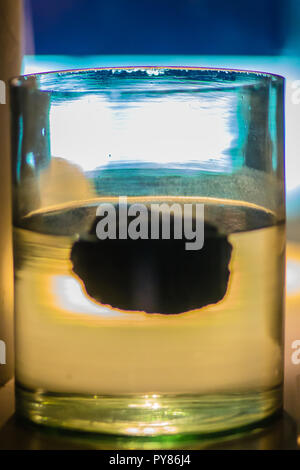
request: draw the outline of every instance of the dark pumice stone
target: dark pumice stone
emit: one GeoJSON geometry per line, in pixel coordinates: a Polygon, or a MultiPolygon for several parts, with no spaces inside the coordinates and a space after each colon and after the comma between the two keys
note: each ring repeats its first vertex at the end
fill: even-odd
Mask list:
{"type": "MultiPolygon", "coordinates": [[[[89,295],[101,304],[108,304],[113,307],[124,310],[145,311],[146,313],[177,314],[219,302],[224,296],[226,292],[230,273],[228,267],[232,251],[232,247],[224,234],[220,234],[215,226],[209,223],[204,223],[204,246],[198,250],[186,250],[186,242],[190,241],[185,238],[179,239],[172,238],[174,223],[174,218],[171,214],[170,222],[171,228],[171,239],[118,239],[111,239],[99,240],[96,235],[96,227],[101,217],[95,217],[89,235],[80,239],[74,243],[71,253],[74,273],[82,280],[89,295]]],[[[117,235],[120,228],[117,221],[117,235]]],[[[133,219],[128,216],[128,223],[133,219]]]]}

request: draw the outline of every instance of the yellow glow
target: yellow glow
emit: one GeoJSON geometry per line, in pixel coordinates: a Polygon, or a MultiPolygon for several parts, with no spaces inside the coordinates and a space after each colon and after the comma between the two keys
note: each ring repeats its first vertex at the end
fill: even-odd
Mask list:
{"type": "Polygon", "coordinates": [[[148,426],[144,427],[143,426],[137,427],[130,427],[126,428],[125,432],[128,434],[139,435],[141,436],[146,435],[170,434],[173,434],[178,432],[178,430],[175,426],[171,426],[166,423],[160,423],[158,424],[152,424],[152,426],[148,426]]]}
{"type": "Polygon", "coordinates": [[[143,429],[143,433],[146,435],[149,435],[154,434],[158,432],[158,430],[153,427],[147,427],[143,429]]]}
{"type": "Polygon", "coordinates": [[[139,429],[135,427],[128,427],[130,428],[126,428],[125,432],[128,434],[138,435],[139,433],[139,429]]]}
{"type": "Polygon", "coordinates": [[[54,276],[52,280],[53,286],[53,290],[55,294],[57,303],[61,309],[75,313],[81,313],[99,315],[106,317],[117,317],[126,315],[126,313],[111,309],[94,301],[86,295],[80,282],[73,277],[65,275],[54,276]]]}
{"type": "Polygon", "coordinates": [[[149,408],[155,410],[161,408],[161,406],[160,404],[156,402],[154,403],[147,401],[146,402],[139,404],[130,404],[129,407],[132,408],[149,408]]]}
{"type": "Polygon", "coordinates": [[[86,178],[84,174],[78,166],[73,164],[62,158],[52,158],[48,166],[40,173],[39,184],[40,203],[41,207],[45,207],[60,204],[65,204],[71,201],[84,200],[95,197],[95,192],[90,181],[86,178]]]}
{"type": "Polygon", "coordinates": [[[287,250],[286,273],[286,291],[288,299],[300,296],[300,246],[296,244],[288,243],[287,246],[287,250]]]}
{"type": "MultiPolygon", "coordinates": [[[[258,210],[274,215],[274,212],[264,207],[254,203],[246,202],[242,200],[208,197],[202,198],[198,196],[156,196],[128,196],[127,199],[128,204],[136,202],[143,202],[143,203],[159,201],[176,201],[184,203],[195,202],[209,204],[220,204],[240,206],[258,210]]],[[[119,197],[95,197],[97,198],[82,199],[78,201],[74,200],[66,203],[51,205],[27,213],[24,218],[29,218],[36,215],[56,211],[69,209],[74,207],[75,208],[95,205],[108,202],[114,204],[119,202],[119,197]]]]}
{"type": "Polygon", "coordinates": [[[160,406],[158,403],[154,403],[151,408],[155,410],[155,409],[159,409],[160,407],[160,406]]]}

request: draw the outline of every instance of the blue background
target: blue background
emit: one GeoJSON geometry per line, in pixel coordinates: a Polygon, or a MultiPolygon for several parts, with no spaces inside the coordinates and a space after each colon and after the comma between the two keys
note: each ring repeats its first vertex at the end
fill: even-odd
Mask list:
{"type": "Polygon", "coordinates": [[[270,55],[277,54],[284,46],[288,32],[287,15],[290,5],[295,0],[254,0],[250,1],[232,0],[44,0],[27,0],[27,8],[31,9],[32,27],[36,54],[166,54],[237,54],[270,55]]]}

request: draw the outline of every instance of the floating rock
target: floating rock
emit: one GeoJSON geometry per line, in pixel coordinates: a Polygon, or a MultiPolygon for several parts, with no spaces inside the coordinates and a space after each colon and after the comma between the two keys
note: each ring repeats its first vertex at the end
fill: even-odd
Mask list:
{"type": "MultiPolygon", "coordinates": [[[[228,267],[231,255],[232,247],[228,241],[226,235],[219,233],[216,227],[209,223],[204,223],[204,246],[198,250],[186,250],[186,242],[190,241],[185,238],[179,239],[172,238],[174,226],[174,216],[170,215],[171,239],[111,239],[99,240],[96,235],[96,227],[101,218],[96,216],[89,235],[81,238],[73,244],[71,255],[71,259],[74,271],[84,283],[87,293],[98,302],[123,310],[138,311],[143,311],[147,313],[172,314],[178,314],[219,302],[224,296],[226,292],[230,273],[228,267]]],[[[117,221],[117,236],[119,232],[119,226],[117,221]]],[[[128,224],[133,219],[128,216],[128,224]]]]}

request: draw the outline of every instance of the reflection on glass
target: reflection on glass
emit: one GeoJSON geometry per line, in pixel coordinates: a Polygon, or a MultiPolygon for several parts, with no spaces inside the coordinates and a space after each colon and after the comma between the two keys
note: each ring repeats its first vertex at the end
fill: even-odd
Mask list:
{"type": "Polygon", "coordinates": [[[282,319],[285,222],[283,170],[283,79],[265,74],[197,69],[144,68],[99,70],[45,74],[15,80],[12,85],[16,333],[17,406],[19,413],[39,424],[83,430],[138,436],[154,436],[184,433],[207,434],[241,428],[265,419],[279,410],[282,402],[282,319]],[[117,209],[119,196],[127,197],[128,204],[143,203],[148,214],[152,204],[176,205],[183,210],[185,204],[204,204],[204,247],[198,251],[183,251],[181,240],[99,240],[95,234],[99,203],[110,203],[117,209]]]}

